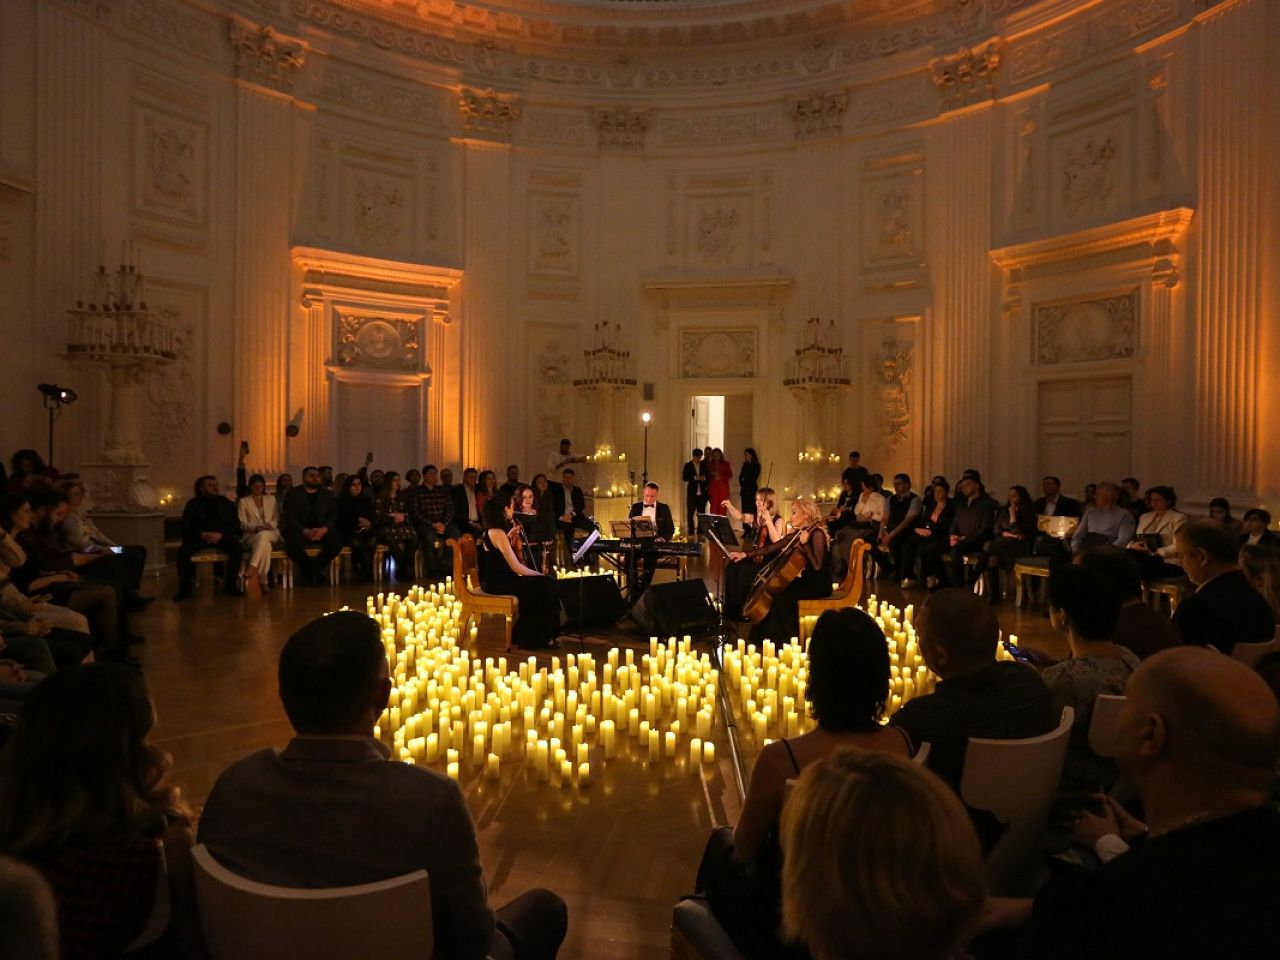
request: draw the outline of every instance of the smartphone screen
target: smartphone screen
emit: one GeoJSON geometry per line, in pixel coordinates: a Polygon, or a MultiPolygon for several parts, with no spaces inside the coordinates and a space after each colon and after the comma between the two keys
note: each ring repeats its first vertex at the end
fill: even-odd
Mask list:
{"type": "Polygon", "coordinates": [[[118,555],[123,553],[123,546],[113,546],[109,548],[111,552],[118,555]]]}

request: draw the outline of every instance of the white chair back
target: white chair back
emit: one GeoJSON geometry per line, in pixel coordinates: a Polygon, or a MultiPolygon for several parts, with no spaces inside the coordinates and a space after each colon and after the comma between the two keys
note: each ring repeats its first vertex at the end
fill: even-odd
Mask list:
{"type": "Polygon", "coordinates": [[[125,951],[126,954],[140,950],[160,939],[169,926],[172,909],[168,869],[163,840],[155,840],[159,862],[159,869],[157,875],[155,897],[152,910],[143,929],[125,951]]]}
{"type": "Polygon", "coordinates": [[[1255,642],[1235,644],[1232,655],[1235,659],[1253,669],[1261,659],[1270,653],[1280,651],[1280,629],[1277,634],[1272,640],[1259,643],[1255,642]]]}
{"type": "Polygon", "coordinates": [[[1128,698],[1122,695],[1098,694],[1095,699],[1088,732],[1088,740],[1091,750],[1100,757],[1110,758],[1115,756],[1116,733],[1120,714],[1128,698]]]}
{"type": "Polygon", "coordinates": [[[1004,832],[986,857],[985,864],[991,894],[998,896],[1023,896],[1033,894],[1038,877],[1045,827],[1059,783],[1074,716],[1072,708],[1066,707],[1056,730],[1038,737],[1018,740],[969,739],[961,781],[960,796],[972,808],[989,811],[1005,826],[1004,832]]]}
{"type": "Polygon", "coordinates": [[[931,750],[931,744],[926,741],[920,744],[916,752],[912,758],[913,762],[921,766],[927,767],[928,760],[931,750]]]}
{"type": "Polygon", "coordinates": [[[395,957],[399,960],[431,960],[434,950],[429,878],[425,870],[366,885],[335,888],[285,888],[252,881],[231,872],[215,860],[203,844],[193,848],[196,892],[206,944],[214,960],[350,960],[357,957],[395,957]]]}

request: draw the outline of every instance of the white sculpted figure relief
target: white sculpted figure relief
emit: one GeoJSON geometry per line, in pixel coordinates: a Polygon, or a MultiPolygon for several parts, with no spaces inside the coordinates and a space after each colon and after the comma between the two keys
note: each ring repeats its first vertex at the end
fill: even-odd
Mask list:
{"type": "Polygon", "coordinates": [[[155,364],[146,382],[146,388],[149,401],[144,428],[147,441],[167,455],[172,455],[190,433],[194,417],[194,398],[200,394],[196,383],[194,354],[195,334],[193,322],[171,303],[158,306],[156,312],[175,333],[173,342],[177,355],[176,363],[155,364]]]}
{"type": "Polygon", "coordinates": [[[532,384],[541,413],[535,420],[535,439],[539,449],[551,449],[560,438],[569,435],[571,426],[566,411],[570,409],[572,401],[569,385],[570,381],[571,359],[561,344],[560,337],[547,340],[541,352],[534,357],[532,365],[532,384]]]}
{"type": "Polygon", "coordinates": [[[911,195],[902,190],[890,189],[880,195],[880,221],[879,238],[882,249],[888,254],[898,256],[914,256],[917,252],[911,224],[910,215],[911,195]]]}
{"type": "Polygon", "coordinates": [[[1066,160],[1063,170],[1062,195],[1064,207],[1069,214],[1074,216],[1092,209],[1104,207],[1115,186],[1111,163],[1116,155],[1117,149],[1113,137],[1108,136],[1100,140],[1091,139],[1067,153],[1066,160]]]}
{"type": "Polygon", "coordinates": [[[399,189],[379,181],[369,181],[358,179],[355,186],[354,197],[355,224],[362,240],[387,243],[399,236],[401,229],[401,218],[404,199],[399,189]]]}
{"type": "Polygon", "coordinates": [[[701,208],[697,223],[697,248],[704,264],[711,264],[727,262],[735,249],[734,232],[740,220],[740,216],[736,208],[725,209],[718,206],[701,208]]]}
{"type": "Polygon", "coordinates": [[[902,344],[895,335],[885,338],[872,360],[873,388],[880,411],[881,437],[886,455],[893,455],[907,439],[911,421],[910,391],[913,356],[912,344],[902,344]]]}
{"type": "Polygon", "coordinates": [[[1132,358],[1137,352],[1137,290],[1125,294],[1077,302],[1036,304],[1033,309],[1034,356],[1036,364],[1049,365],[1132,358]]]}

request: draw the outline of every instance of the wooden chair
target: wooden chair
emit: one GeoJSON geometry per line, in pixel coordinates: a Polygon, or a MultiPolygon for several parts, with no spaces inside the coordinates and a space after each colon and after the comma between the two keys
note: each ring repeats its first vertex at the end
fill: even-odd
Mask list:
{"type": "MultiPolygon", "coordinates": [[[[283,553],[282,574],[283,585],[288,589],[293,589],[295,576],[295,565],[287,553],[283,553]]],[[[341,568],[343,552],[350,554],[349,548],[343,546],[343,551],[334,557],[329,566],[329,581],[332,586],[341,583],[341,568]]],[[[322,548],[318,546],[308,546],[303,549],[309,557],[316,557],[321,554],[322,548]]],[[[277,554],[273,552],[273,562],[277,554]]]]}
{"type": "MultiPolygon", "coordinates": [[[[1028,556],[1014,561],[1013,574],[1015,594],[1015,605],[1021,607],[1024,602],[1027,578],[1048,579],[1050,557],[1028,556]]],[[[1068,543],[1080,523],[1078,518],[1070,517],[1039,515],[1037,519],[1037,529],[1039,533],[1068,543]]]]}
{"type": "Polygon", "coordinates": [[[395,957],[399,960],[430,960],[434,952],[433,924],[428,873],[422,870],[380,882],[337,888],[286,888],[248,880],[220,865],[202,843],[193,849],[196,894],[205,941],[214,960],[349,960],[354,957],[395,957]]]}
{"type": "Polygon", "coordinates": [[[191,560],[196,571],[195,582],[192,588],[198,588],[200,576],[199,571],[204,566],[222,563],[224,567],[224,577],[234,576],[243,577],[242,571],[233,571],[227,570],[228,556],[225,552],[212,549],[200,551],[192,555],[191,560]]]}
{"type": "Polygon", "coordinates": [[[451,539],[446,542],[453,551],[453,576],[455,593],[462,606],[460,630],[465,631],[473,619],[477,625],[486,612],[504,616],[505,644],[506,650],[511,650],[512,625],[518,614],[518,599],[514,596],[488,594],[481,588],[475,539],[469,533],[456,540],[451,539]]]}
{"type": "Polygon", "coordinates": [[[1066,707],[1056,730],[1038,737],[1018,740],[969,739],[960,788],[960,796],[969,807],[991,812],[1006,828],[985,859],[984,865],[992,895],[1000,896],[1028,896],[1034,892],[1039,881],[1045,829],[1049,813],[1057,791],[1074,717],[1073,708],[1066,707]]]}
{"type": "Polygon", "coordinates": [[[1280,651],[1280,628],[1272,640],[1264,642],[1235,643],[1232,654],[1233,658],[1253,669],[1261,659],[1270,653],[1280,651]]]}
{"type": "Polygon", "coordinates": [[[799,630],[801,643],[806,640],[813,625],[821,614],[829,610],[839,610],[856,606],[862,595],[864,587],[863,563],[870,546],[865,540],[855,539],[851,547],[848,570],[843,580],[828,598],[801,600],[799,604],[799,630]]]}
{"type": "Polygon", "coordinates": [[[1187,582],[1185,577],[1179,576],[1142,582],[1142,594],[1144,601],[1151,605],[1156,607],[1155,599],[1158,596],[1168,597],[1170,616],[1174,613],[1180,600],[1187,582]]]}
{"type": "Polygon", "coordinates": [[[1114,695],[1098,694],[1095,699],[1088,732],[1088,742],[1092,751],[1100,757],[1113,758],[1115,754],[1116,733],[1119,717],[1128,699],[1122,695],[1114,695]]]}

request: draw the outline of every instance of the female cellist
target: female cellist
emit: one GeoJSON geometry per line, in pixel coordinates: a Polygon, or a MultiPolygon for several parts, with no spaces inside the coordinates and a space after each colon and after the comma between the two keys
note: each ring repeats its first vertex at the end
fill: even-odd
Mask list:
{"type": "Polygon", "coordinates": [[[799,498],[791,504],[790,519],[793,535],[765,548],[763,557],[784,552],[797,553],[803,559],[803,569],[784,589],[773,595],[768,614],[756,623],[750,633],[750,639],[757,642],[766,638],[783,642],[799,635],[798,605],[801,600],[828,597],[831,593],[829,540],[822,523],[822,518],[813,498],[799,498]]]}
{"type": "Polygon", "coordinates": [[[743,540],[746,550],[728,552],[729,563],[724,569],[724,608],[728,619],[743,620],[743,606],[767,548],[783,538],[786,529],[777,513],[776,492],[769,487],[761,487],[755,494],[755,513],[742,513],[727,499],[721,503],[730,516],[744,523],[743,540]]]}

